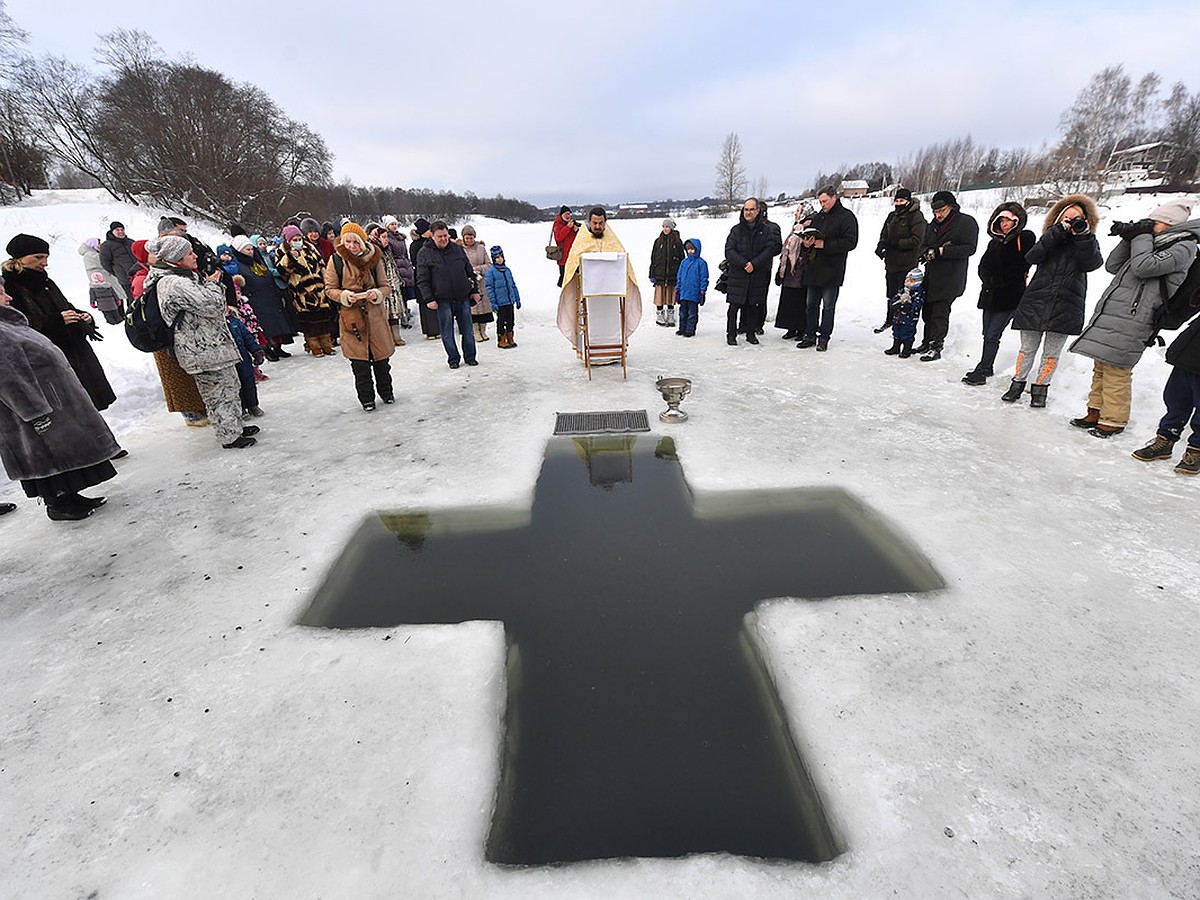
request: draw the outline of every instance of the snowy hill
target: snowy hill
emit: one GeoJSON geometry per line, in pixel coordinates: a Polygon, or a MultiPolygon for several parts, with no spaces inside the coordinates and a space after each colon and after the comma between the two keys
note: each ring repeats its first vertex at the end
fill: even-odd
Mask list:
{"type": "MultiPolygon", "coordinates": [[[[647,317],[632,339],[628,381],[611,367],[588,378],[554,325],[557,268],[543,257],[549,226],[474,220],[481,243],[503,245],[524,299],[512,352],[482,344],[478,369],[449,371],[441,345],[410,331],[392,361],[399,402],[368,416],[359,409],[345,360],[303,356],[267,365],[259,446],[222,452],[208,429],[189,429],[164,409],[152,363],[110,325],[96,349],[120,399],[105,415],[130,456],[104,488],[111,502],[85,523],[53,523],[11,483],[0,481],[0,497],[21,507],[0,521],[5,578],[0,608],[0,895],[7,897],[641,897],[645,896],[1168,897],[1195,894],[1200,805],[1192,782],[1200,759],[1194,525],[1199,482],[1128,456],[1154,433],[1167,369],[1160,349],[1148,351],[1134,374],[1133,420],[1123,436],[1100,442],[1066,424],[1084,410],[1092,362],[1066,353],[1043,411],[999,402],[1017,351],[1016,335],[1006,335],[994,380],[979,389],[958,382],[979,356],[978,280],[955,305],[945,359],[932,365],[882,355],[883,265],[870,253],[890,203],[853,200],[863,236],[851,259],[829,353],[800,352],[769,325],[761,347],[724,345],[724,298],[710,291],[696,339],[684,340],[647,317]],[[490,867],[481,854],[492,806],[505,690],[503,627],[493,622],[339,633],[293,624],[346,539],[371,510],[496,506],[527,509],[555,411],[637,409],[662,410],[655,375],[691,377],[690,422],[672,429],[690,486],[702,495],[742,488],[844,487],[912,538],[948,582],[938,594],[765,601],[754,626],[846,853],[821,867],[710,854],[675,860],[620,860],[529,870],[490,867]]],[[[0,209],[0,238],[23,230],[51,240],[50,274],[80,306],[87,301],[78,243],[120,219],[134,238],[151,236],[161,211],[112,203],[100,192],[41,193],[25,205],[0,209]]],[[[643,281],[659,221],[612,221],[643,281]]],[[[700,237],[714,277],[732,219],[680,220],[682,237],[700,237]]],[[[1163,200],[1148,195],[1115,200],[1104,220],[1139,218],[1163,200]]],[[[987,191],[961,197],[982,223],[999,198],[987,191]]],[[[493,577],[533,585],[537,572],[507,571],[493,577]]],[[[1088,288],[1093,303],[1109,279],[1096,272],[1088,288]]],[[[662,565],[689,565],[684,547],[662,565]]],[[[786,229],[791,209],[770,210],[786,229]]]]}

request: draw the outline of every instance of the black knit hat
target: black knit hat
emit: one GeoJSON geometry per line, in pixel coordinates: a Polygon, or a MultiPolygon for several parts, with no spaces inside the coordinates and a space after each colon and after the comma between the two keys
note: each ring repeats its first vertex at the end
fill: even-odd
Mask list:
{"type": "Polygon", "coordinates": [[[124,224],[118,221],[112,221],[109,226],[109,231],[112,231],[118,228],[125,228],[124,224]]]}
{"type": "Polygon", "coordinates": [[[943,190],[935,193],[932,198],[931,203],[931,209],[935,211],[943,207],[955,205],[957,200],[952,192],[943,190]]]}
{"type": "Polygon", "coordinates": [[[900,188],[896,191],[894,199],[902,199],[908,201],[912,200],[912,191],[906,188],[900,188]]]}
{"type": "Polygon", "coordinates": [[[47,241],[39,237],[22,233],[13,237],[6,246],[6,250],[12,259],[19,259],[25,256],[39,254],[49,254],[50,246],[47,241]]]}

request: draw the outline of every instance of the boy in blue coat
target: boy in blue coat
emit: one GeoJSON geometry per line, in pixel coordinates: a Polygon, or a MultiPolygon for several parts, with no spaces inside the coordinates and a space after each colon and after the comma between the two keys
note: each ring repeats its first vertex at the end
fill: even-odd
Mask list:
{"type": "Polygon", "coordinates": [[[697,328],[699,306],[704,304],[709,280],[708,266],[701,256],[701,242],[697,237],[684,242],[685,258],[680,264],[677,274],[675,295],[676,303],[680,307],[678,336],[693,337],[697,328]]]}
{"type": "Polygon", "coordinates": [[[909,358],[912,354],[912,347],[925,297],[925,289],[923,283],[924,271],[918,265],[907,273],[902,290],[891,300],[893,343],[892,347],[883,352],[888,355],[897,355],[901,358],[909,358]]]}
{"type": "Polygon", "coordinates": [[[489,251],[493,265],[486,270],[485,281],[487,296],[496,314],[498,337],[498,348],[508,349],[517,347],[514,337],[514,309],[519,309],[521,305],[519,293],[510,269],[506,266],[502,247],[494,244],[489,251]]]}

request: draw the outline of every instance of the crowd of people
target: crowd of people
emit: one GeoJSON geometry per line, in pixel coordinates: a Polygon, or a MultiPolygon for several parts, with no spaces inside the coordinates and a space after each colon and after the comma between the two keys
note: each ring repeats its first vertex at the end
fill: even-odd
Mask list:
{"type": "MultiPolygon", "coordinates": [[[[488,325],[495,321],[499,349],[516,348],[514,314],[522,305],[516,280],[498,244],[486,249],[470,224],[458,235],[446,222],[417,219],[407,236],[393,215],[363,226],[347,219],[338,228],[303,215],[285,222],[276,238],[237,228],[214,250],[188,232],[185,220],[164,216],[153,239],[133,240],[115,220],[103,240],[86,239],[79,248],[88,279],[88,304],[112,324],[155,313],[170,327],[171,343],[153,351],[167,407],[195,428],[211,425],[223,449],[245,449],[257,442],[263,363],[288,358],[297,335],[313,358],[341,355],[348,360],[358,401],[366,413],[396,401],[389,359],[405,342],[401,331],[418,325],[427,340],[442,340],[450,369],[478,365],[478,343],[489,341],[488,325]]],[[[1000,399],[1014,404],[1028,389],[1031,407],[1043,407],[1062,352],[1066,349],[1094,360],[1086,412],[1069,423],[1103,439],[1121,433],[1129,422],[1132,371],[1144,352],[1174,315],[1177,297],[1196,290],[1200,223],[1181,199],[1161,204],[1140,221],[1111,225],[1118,245],[1104,259],[1096,235],[1101,213],[1092,197],[1071,193],[1051,205],[1036,236],[1021,203],[1001,202],[986,222],[986,246],[978,262],[983,340],[979,363],[961,379],[969,387],[987,384],[1006,330],[1018,331],[1019,347],[1014,375],[1000,399]],[[1112,277],[1086,322],[1087,275],[1103,266],[1112,277]]],[[[79,493],[116,475],[112,461],[125,456],[100,414],[117,399],[91,344],[103,338],[90,312],[72,304],[48,273],[50,242],[36,235],[18,234],[8,241],[0,286],[0,440],[5,470],[57,520],[85,519],[106,501],[79,493]]],[[[714,289],[726,295],[726,342],[758,344],[767,322],[767,298],[772,280],[781,288],[774,326],[799,348],[828,352],[849,255],[859,245],[859,221],[831,186],[798,207],[786,238],[759,198],[747,198],[727,238],[714,289]]],[[[932,194],[928,221],[917,198],[901,187],[874,247],[884,266],[884,319],[875,333],[892,332],[887,355],[933,363],[942,358],[953,302],[966,292],[971,259],[979,249],[979,226],[948,190],[932,194]]],[[[656,323],[693,338],[710,283],[700,239],[682,239],[672,219],[665,219],[649,253],[656,323]]],[[[1176,472],[1200,474],[1200,318],[1195,318],[1168,348],[1171,371],[1163,395],[1166,411],[1151,442],[1132,454],[1142,461],[1170,459],[1189,422],[1192,429],[1176,472]]],[[[582,230],[565,205],[555,218],[547,255],[559,265],[559,328],[581,353],[578,314],[583,256],[595,252],[625,252],[600,206],[590,210],[582,230]]],[[[641,317],[641,292],[627,262],[625,339],[641,317]]]]}
{"type": "MultiPolygon", "coordinates": [[[[88,303],[112,325],[124,321],[131,336],[159,321],[169,338],[150,346],[168,410],[180,413],[189,427],[211,427],[224,450],[254,447],[261,429],[248,421],[263,415],[257,385],[269,379],[262,364],[287,359],[298,335],[313,358],[341,355],[349,361],[354,389],[364,412],[395,400],[389,359],[406,343],[401,332],[416,322],[408,303],[416,301],[425,337],[443,341],[450,369],[478,365],[475,341],[488,341],[487,324],[499,321],[498,347],[516,348],[514,311],[520,308],[520,292],[499,244],[487,249],[469,224],[460,237],[443,221],[416,220],[410,242],[393,215],[363,226],[347,219],[338,228],[303,215],[285,222],[276,238],[250,233],[232,224],[228,241],[212,248],[189,233],[185,220],[167,215],[151,240],[132,240],[121,222],[112,222],[104,240],[86,239],[79,248],[88,279],[88,303]]],[[[44,237],[20,233],[8,242],[0,287],[0,446],[6,471],[30,497],[42,497],[51,520],[79,520],[92,514],[106,499],[79,494],[117,474],[111,461],[125,457],[100,413],[117,399],[91,344],[104,338],[90,312],[71,303],[49,274],[50,244],[44,237]]],[[[0,514],[14,510],[15,504],[0,504],[0,514]]]]}

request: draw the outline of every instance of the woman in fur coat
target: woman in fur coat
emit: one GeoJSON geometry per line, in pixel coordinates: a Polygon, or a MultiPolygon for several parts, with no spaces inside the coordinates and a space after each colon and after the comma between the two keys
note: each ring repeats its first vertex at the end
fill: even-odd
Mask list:
{"type": "Polygon", "coordinates": [[[275,251],[274,266],[287,285],[287,291],[297,324],[305,338],[305,349],[315,357],[336,355],[333,343],[333,331],[336,312],[325,291],[324,276],[325,263],[322,259],[319,248],[306,239],[297,226],[289,225],[283,228],[283,241],[275,251]]]}
{"type": "Polygon", "coordinates": [[[78,492],[112,478],[117,472],[110,461],[120,449],[61,350],[31,326],[23,313],[10,305],[10,298],[0,281],[0,458],[9,477],[20,482],[27,496],[44,498],[48,517],[53,520],[83,520],[106,501],[104,497],[82,497],[78,492]]]}
{"type": "Polygon", "coordinates": [[[374,412],[376,395],[387,405],[395,402],[389,360],[396,349],[384,310],[384,303],[390,292],[380,248],[369,241],[363,229],[354,222],[345,222],[335,246],[335,252],[325,268],[325,290],[330,299],[340,304],[339,321],[343,355],[350,360],[358,398],[365,412],[374,412]]]}
{"type": "Polygon", "coordinates": [[[495,317],[486,287],[486,274],[492,264],[491,257],[484,244],[478,241],[475,230],[472,225],[465,225],[462,231],[462,245],[476,275],[480,294],[480,298],[477,304],[471,308],[471,316],[477,341],[488,341],[487,324],[493,321],[495,317]]]}
{"type": "Polygon", "coordinates": [[[1042,348],[1042,361],[1030,390],[1032,407],[1044,407],[1051,380],[1067,338],[1083,330],[1088,273],[1102,267],[1104,259],[1094,232],[1099,220],[1099,212],[1093,199],[1083,194],[1070,194],[1055,203],[1044,220],[1041,237],[1026,255],[1026,261],[1037,268],[1016,309],[1012,327],[1021,332],[1021,345],[1012,382],[1001,400],[1014,403],[1024,392],[1040,344],[1042,348]]]}

